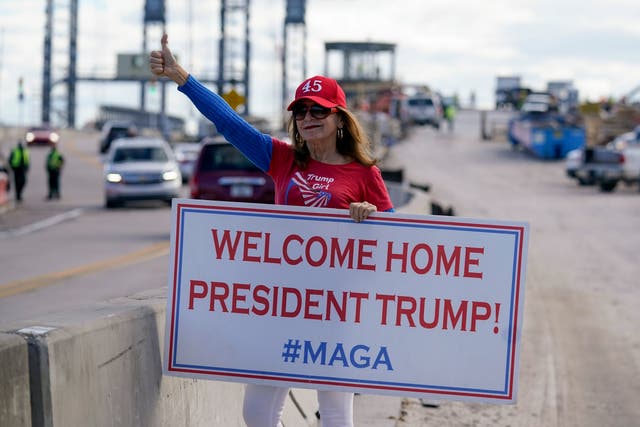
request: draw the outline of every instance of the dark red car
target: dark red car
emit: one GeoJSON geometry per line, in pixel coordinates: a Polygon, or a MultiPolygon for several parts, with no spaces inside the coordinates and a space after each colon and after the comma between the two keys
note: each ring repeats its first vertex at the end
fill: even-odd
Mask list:
{"type": "Polygon", "coordinates": [[[238,149],[222,138],[208,138],[203,141],[202,146],[189,183],[191,198],[225,201],[265,203],[273,204],[275,195],[273,180],[244,156],[238,149]]]}
{"type": "Polygon", "coordinates": [[[31,127],[27,129],[25,136],[25,140],[28,145],[55,145],[59,140],[59,135],[56,130],[47,124],[42,124],[44,125],[31,127]]]}

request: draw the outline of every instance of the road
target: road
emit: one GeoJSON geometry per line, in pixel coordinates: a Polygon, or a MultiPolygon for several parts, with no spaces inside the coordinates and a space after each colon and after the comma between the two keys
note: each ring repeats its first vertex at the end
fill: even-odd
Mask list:
{"type": "Polygon", "coordinates": [[[45,202],[46,184],[44,165],[47,147],[31,147],[31,167],[22,205],[0,215],[0,325],[4,330],[29,319],[41,319],[58,312],[84,306],[93,303],[166,286],[170,214],[170,209],[161,203],[146,202],[111,210],[103,209],[102,167],[97,151],[97,134],[72,132],[62,137],[60,147],[67,160],[62,177],[62,200],[45,202]]]}
{"type": "MultiPolygon", "coordinates": [[[[589,427],[638,425],[640,417],[640,336],[635,329],[640,323],[639,269],[637,252],[640,247],[640,195],[636,186],[605,194],[592,187],[580,187],[564,176],[563,162],[537,160],[527,153],[511,149],[506,142],[480,140],[479,113],[460,111],[454,132],[421,127],[413,129],[408,139],[392,147],[384,166],[390,168],[403,167],[409,180],[430,185],[432,198],[444,204],[451,204],[460,217],[526,221],[531,225],[517,405],[485,405],[443,401],[436,407],[425,407],[419,399],[405,398],[395,426],[572,426],[589,427]]],[[[59,202],[43,202],[46,189],[43,165],[46,149],[32,149],[33,165],[23,206],[0,216],[0,328],[53,316],[58,312],[99,301],[166,286],[170,210],[162,205],[137,205],[115,210],[103,209],[100,164],[96,155],[96,135],[76,133],[63,138],[62,149],[69,159],[63,178],[63,199],[59,202]]]]}
{"type": "Polygon", "coordinates": [[[455,133],[437,132],[426,128],[416,128],[409,139],[392,150],[386,163],[391,167],[404,167],[409,179],[431,184],[433,198],[454,205],[457,216],[525,221],[531,224],[521,354],[518,404],[502,406],[443,402],[438,408],[423,407],[419,400],[406,399],[404,403],[405,414],[397,426],[581,426],[637,426],[640,419],[640,336],[636,329],[640,322],[640,266],[638,255],[640,244],[640,195],[637,187],[619,188],[615,193],[605,194],[592,187],[579,187],[565,176],[563,162],[537,160],[527,153],[511,149],[506,142],[482,142],[477,135],[477,117],[476,113],[460,112],[455,133]]]}

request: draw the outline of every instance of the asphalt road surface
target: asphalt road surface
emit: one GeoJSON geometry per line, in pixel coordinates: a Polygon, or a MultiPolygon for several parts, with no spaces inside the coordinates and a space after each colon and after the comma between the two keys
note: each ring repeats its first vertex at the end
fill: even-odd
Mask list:
{"type": "MultiPolygon", "coordinates": [[[[5,330],[16,324],[22,325],[30,319],[41,319],[59,312],[85,306],[92,303],[135,294],[150,289],[166,287],[169,232],[171,210],[164,203],[148,202],[132,204],[118,209],[105,209],[102,181],[102,165],[97,152],[97,133],[66,132],[61,139],[60,148],[66,159],[61,181],[61,200],[44,201],[47,189],[44,165],[47,147],[35,147],[31,149],[31,166],[22,204],[0,214],[0,326],[5,330]]],[[[185,186],[182,194],[188,194],[185,186]]]]}
{"type": "MultiPolygon", "coordinates": [[[[513,149],[504,141],[481,141],[479,113],[460,111],[453,132],[422,127],[413,128],[408,139],[392,147],[383,166],[404,169],[407,180],[429,185],[431,197],[445,206],[452,205],[457,215],[470,218],[527,221],[530,225],[530,233],[517,405],[498,405],[405,399],[394,421],[396,426],[536,426],[624,427],[640,425],[640,334],[636,331],[640,321],[639,261],[640,235],[640,193],[637,187],[621,187],[611,194],[602,193],[593,187],[581,187],[565,176],[563,161],[539,161],[528,153],[513,149]]],[[[100,162],[97,156],[96,135],[73,133],[62,138],[61,147],[69,159],[63,175],[61,201],[45,202],[44,157],[47,149],[34,149],[32,167],[23,205],[0,215],[0,326],[3,330],[24,322],[90,303],[166,286],[170,209],[161,205],[146,204],[113,210],[103,209],[100,162]]]]}

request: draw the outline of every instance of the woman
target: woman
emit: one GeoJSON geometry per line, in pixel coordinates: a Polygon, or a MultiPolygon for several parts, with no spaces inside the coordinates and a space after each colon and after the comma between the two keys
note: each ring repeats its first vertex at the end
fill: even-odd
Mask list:
{"type": "MultiPolygon", "coordinates": [[[[166,33],[161,40],[162,50],[150,52],[150,67],[153,74],[167,77],[178,84],[178,90],[186,94],[202,114],[214,123],[218,131],[256,165],[271,176],[275,182],[277,204],[348,209],[351,217],[358,223],[376,211],[394,211],[380,172],[369,152],[369,141],[354,115],[347,110],[345,94],[335,80],[322,76],[316,76],[306,80],[297,88],[295,98],[287,108],[293,113],[288,124],[292,145],[261,133],[247,123],[220,97],[202,85],[176,62],[168,47],[166,33]]],[[[279,423],[288,391],[286,387],[247,384],[245,391],[243,416],[248,426],[277,427],[279,423]]],[[[334,391],[318,391],[318,399],[323,427],[353,427],[353,394],[334,391]]]]}

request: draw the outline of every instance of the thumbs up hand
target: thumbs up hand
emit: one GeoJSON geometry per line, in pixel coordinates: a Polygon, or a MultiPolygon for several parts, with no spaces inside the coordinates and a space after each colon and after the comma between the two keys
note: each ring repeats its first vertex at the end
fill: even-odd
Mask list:
{"type": "Polygon", "coordinates": [[[167,77],[180,85],[186,83],[189,74],[178,64],[168,46],[168,34],[163,34],[161,41],[161,50],[155,50],[150,53],[149,62],[151,72],[158,77],[167,77]]]}

